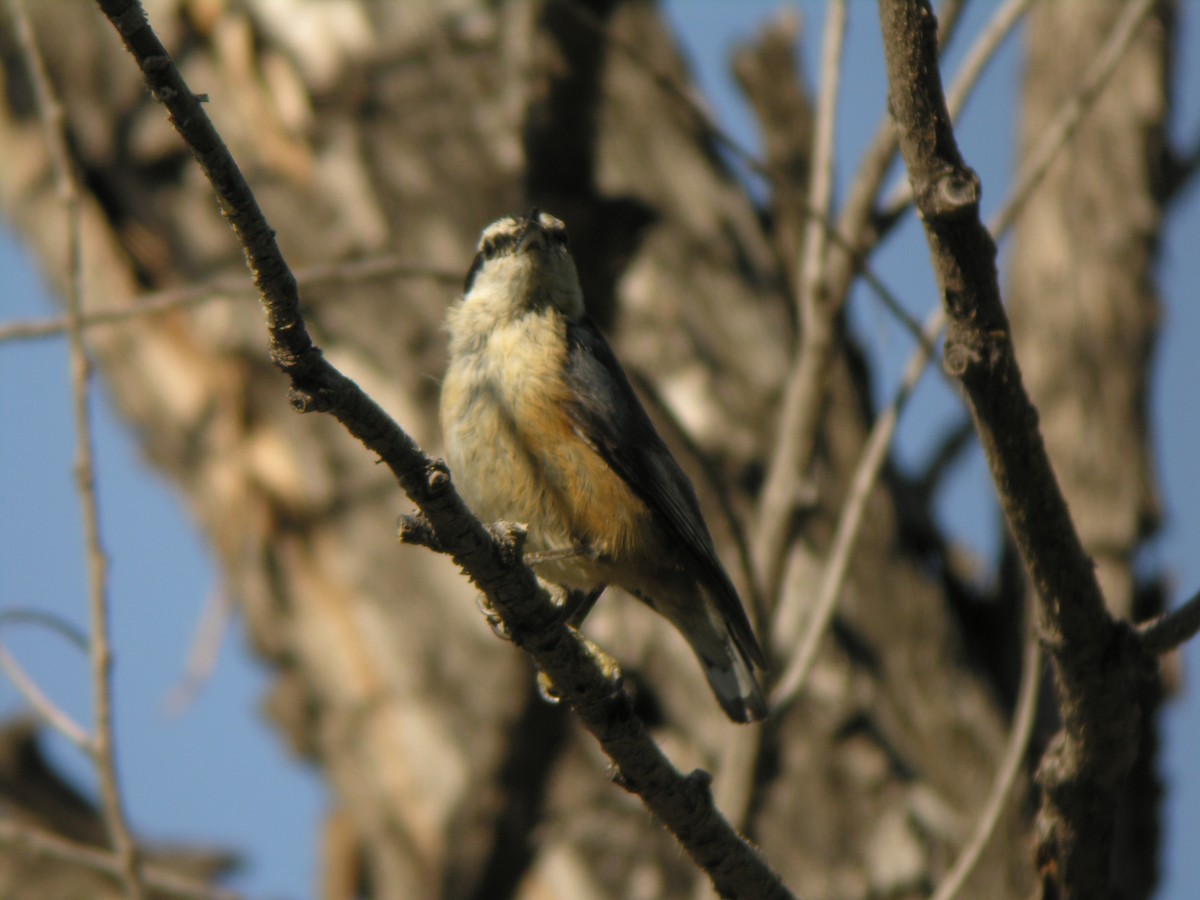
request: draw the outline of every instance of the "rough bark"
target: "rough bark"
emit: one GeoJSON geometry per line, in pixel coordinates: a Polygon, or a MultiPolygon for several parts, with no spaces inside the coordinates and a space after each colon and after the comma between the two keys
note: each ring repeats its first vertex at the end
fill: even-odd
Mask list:
{"type": "MultiPolygon", "coordinates": [[[[479,228],[499,214],[540,204],[568,221],[590,303],[631,370],[644,374],[711,461],[743,514],[754,502],[795,340],[775,240],[740,187],[723,170],[705,129],[658,81],[690,82],[655,6],[641,2],[589,3],[590,21],[558,3],[345,4],[315,32],[268,4],[151,3],[151,17],[248,175],[294,267],[384,253],[465,272],[479,228]],[[619,48],[628,42],[656,65],[655,73],[619,48]]],[[[250,295],[92,333],[107,382],[152,462],[170,478],[207,534],[244,611],[255,646],[276,672],[271,707],[277,726],[327,773],[338,800],[337,845],[359,861],[356,879],[374,897],[688,896],[697,874],[636,801],[609,783],[594,746],[559,709],[539,700],[525,656],[493,637],[474,608],[470,586],[439,556],[394,544],[392,522],[405,505],[389,476],[331,421],[290,411],[283,378],[268,363],[260,314],[250,295]]],[[[990,784],[1004,735],[1003,711],[965,657],[947,600],[905,547],[892,495],[877,488],[835,636],[818,661],[807,696],[763,729],[744,825],[794,890],[805,897],[922,896],[952,861],[990,784]]],[[[66,116],[86,185],[88,276],[94,308],[136,302],[136,293],[239,272],[242,257],[205,185],[105,21],[85,0],[55,0],[34,7],[66,116]]],[[[431,451],[439,445],[433,410],[443,355],[442,314],[454,290],[431,280],[387,278],[305,285],[309,319],[324,350],[431,451]]],[[[662,746],[681,768],[717,768],[731,733],[682,640],[637,603],[613,595],[589,619],[588,634],[621,661],[662,746]]],[[[6,49],[6,100],[0,118],[0,202],[55,276],[62,271],[56,201],[20,70],[6,49]]],[[[847,350],[832,373],[813,482],[822,487],[798,534],[806,566],[818,567],[868,425],[862,373],[847,350]]],[[[1000,899],[1028,893],[1028,824],[1015,801],[966,894],[1000,899]]],[[[695,459],[679,445],[717,531],[728,537],[695,459]]]]}
{"type": "MultiPolygon", "coordinates": [[[[1052,462],[1086,551],[1094,562],[1109,611],[1121,618],[1143,619],[1161,612],[1162,591],[1155,572],[1134,572],[1138,551],[1157,528],[1160,512],[1148,415],[1151,364],[1160,310],[1154,277],[1163,213],[1172,6],[1163,2],[1153,21],[1143,28],[1074,139],[1070,150],[1051,168],[1017,223],[1008,271],[1008,307],[1019,359],[1052,462]]],[[[1029,153],[1055,113],[1074,92],[1087,62],[1096,56],[1125,5],[1117,2],[1036,4],[1027,27],[1020,129],[1021,154],[1029,153]]],[[[1159,782],[1156,771],[1157,733],[1153,716],[1161,689],[1157,681],[1143,688],[1142,748],[1123,797],[1112,864],[1115,897],[1150,897],[1157,878],[1159,782]]]]}

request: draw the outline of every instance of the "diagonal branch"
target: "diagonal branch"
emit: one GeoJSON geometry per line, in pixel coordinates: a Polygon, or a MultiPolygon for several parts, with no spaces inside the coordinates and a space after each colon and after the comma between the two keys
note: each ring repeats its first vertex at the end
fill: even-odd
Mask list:
{"type": "Polygon", "coordinates": [[[1138,626],[1137,631],[1146,652],[1155,655],[1161,655],[1175,649],[1200,632],[1200,593],[1196,593],[1179,607],[1138,626]]]}
{"type": "MultiPolygon", "coordinates": [[[[952,120],[957,120],[984,71],[1006,39],[1036,0],[1007,0],[994,14],[977,38],[960,67],[946,96],[946,103],[952,120]]],[[[900,183],[888,198],[883,201],[880,217],[884,222],[895,221],[913,200],[911,185],[906,181],[900,183]]],[[[939,37],[939,48],[945,46],[939,37]]]]}
{"type": "Polygon", "coordinates": [[[1158,0],[1135,0],[1128,4],[1112,30],[1099,54],[1088,67],[1075,93],[1055,116],[1025,161],[1003,206],[993,217],[991,231],[997,236],[1011,225],[1062,149],[1071,139],[1128,50],[1141,26],[1155,9],[1158,0]]]}
{"type": "Polygon", "coordinates": [[[1148,660],[1129,628],[1117,624],[1106,611],[1091,561],[1084,552],[1038,432],[1037,414],[1024,390],[999,292],[994,244],[978,215],[979,180],[962,159],[954,137],[938,71],[930,6],[921,0],[879,0],[889,86],[889,106],[896,121],[901,149],[926,234],[947,317],[946,368],[961,381],[1010,531],[1039,600],[1039,633],[1054,662],[1064,727],[1042,761],[1038,777],[1045,791],[1039,818],[1037,855],[1044,893],[1060,896],[1106,896],[1114,808],[1119,788],[1135,759],[1140,720],[1136,686],[1148,660]]]}
{"type": "Polygon", "coordinates": [[[633,712],[629,698],[601,666],[575,632],[562,623],[559,610],[520,559],[521,535],[515,530],[487,529],[470,514],[452,485],[445,465],[430,458],[380,407],[326,360],[310,338],[301,315],[296,281],[251,190],[195,95],[191,92],[148,22],[138,0],[97,0],[139,65],[147,82],[208,177],[244,249],[266,314],[272,361],[291,379],[291,403],[296,410],[328,412],[388,466],[455,560],[487,596],[514,643],[524,648],[612,759],[619,784],[638,793],[651,812],[668,827],[722,894],[771,898],[792,897],[777,876],[713,806],[707,774],[698,770],[686,776],[675,770],[633,712]]]}
{"type": "Polygon", "coordinates": [[[94,748],[93,740],[84,727],[79,724],[45,694],[34,680],[9,652],[4,645],[0,642],[0,667],[37,716],[55,731],[84,752],[91,753],[94,748]]]}
{"type": "Polygon", "coordinates": [[[975,868],[998,823],[1024,765],[1035,721],[1042,678],[1042,657],[1035,629],[1030,622],[1027,628],[1019,693],[1014,712],[1011,733],[991,791],[978,818],[974,832],[934,894],[931,900],[952,900],[957,896],[975,868]]]}

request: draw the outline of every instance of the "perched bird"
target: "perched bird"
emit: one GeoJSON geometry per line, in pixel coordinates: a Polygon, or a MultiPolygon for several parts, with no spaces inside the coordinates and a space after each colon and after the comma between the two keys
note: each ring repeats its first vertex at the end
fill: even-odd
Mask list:
{"type": "Polygon", "coordinates": [[[503,217],[483,230],[462,298],[448,311],[449,359],[441,395],[440,416],[451,473],[464,501],[483,521],[508,520],[527,526],[526,556],[543,579],[587,596],[583,615],[608,583],[627,590],[672,622],[692,646],[718,701],[732,720],[746,722],[763,718],[767,711],[760,678],[766,663],[736,591],[719,560],[693,488],[653,426],[605,338],[588,318],[563,222],[536,209],[527,215],[503,217]]]}

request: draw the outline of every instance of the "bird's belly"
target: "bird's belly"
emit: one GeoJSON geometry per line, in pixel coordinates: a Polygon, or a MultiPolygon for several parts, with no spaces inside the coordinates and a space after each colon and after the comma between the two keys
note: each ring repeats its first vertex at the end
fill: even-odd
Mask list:
{"type": "Polygon", "coordinates": [[[578,551],[573,555],[538,563],[537,570],[547,580],[573,588],[590,589],[612,580],[614,566],[641,542],[643,531],[650,527],[649,510],[624,481],[576,431],[566,413],[562,397],[545,384],[526,379],[516,382],[492,377],[488,365],[476,364],[452,366],[443,385],[442,418],[447,457],[455,484],[466,503],[483,522],[501,520],[521,523],[528,529],[526,555],[578,551]]]}

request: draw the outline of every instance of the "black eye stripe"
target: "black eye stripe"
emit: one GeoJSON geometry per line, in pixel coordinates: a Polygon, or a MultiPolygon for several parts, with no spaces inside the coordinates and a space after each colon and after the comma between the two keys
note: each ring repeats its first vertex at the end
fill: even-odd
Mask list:
{"type": "Polygon", "coordinates": [[[509,233],[505,233],[492,236],[486,239],[483,243],[481,251],[485,258],[490,259],[512,248],[517,243],[518,235],[509,233]]]}
{"type": "Polygon", "coordinates": [[[468,272],[465,278],[463,292],[465,294],[469,293],[479,272],[482,268],[485,261],[484,253],[481,251],[476,253],[468,272]]]}
{"type": "Polygon", "coordinates": [[[487,230],[494,233],[486,233],[472,262],[464,283],[464,293],[469,292],[484,264],[488,261],[511,252],[531,228],[541,229],[552,246],[568,251],[570,244],[566,228],[559,222],[547,216],[548,222],[539,217],[521,219],[514,217],[497,222],[487,230]]]}

